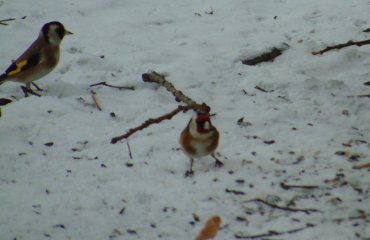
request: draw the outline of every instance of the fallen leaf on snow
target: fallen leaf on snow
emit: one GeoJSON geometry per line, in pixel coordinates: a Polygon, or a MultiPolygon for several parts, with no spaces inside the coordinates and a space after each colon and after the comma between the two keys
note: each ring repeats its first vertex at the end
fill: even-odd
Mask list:
{"type": "Polygon", "coordinates": [[[196,240],[204,240],[213,239],[217,234],[220,227],[221,222],[221,218],[218,216],[214,216],[208,220],[203,229],[197,237],[196,240]]]}

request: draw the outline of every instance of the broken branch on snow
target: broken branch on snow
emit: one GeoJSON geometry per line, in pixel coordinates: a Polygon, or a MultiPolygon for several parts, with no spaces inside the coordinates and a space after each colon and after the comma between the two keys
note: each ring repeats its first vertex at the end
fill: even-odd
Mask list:
{"type": "Polygon", "coordinates": [[[180,91],[175,88],[173,84],[166,80],[164,76],[154,71],[152,71],[142,75],[142,78],[144,82],[156,83],[164,87],[170,92],[172,93],[175,98],[176,102],[182,102],[184,103],[192,109],[197,112],[209,113],[211,109],[208,105],[204,103],[200,104],[197,103],[185,95],[180,91]]]}
{"type": "Polygon", "coordinates": [[[0,20],[0,25],[5,25],[5,26],[9,24],[7,22],[16,20],[13,18],[8,18],[10,19],[6,19],[0,20]]]}
{"type": "Polygon", "coordinates": [[[352,168],[357,170],[362,169],[370,169],[370,161],[369,163],[365,163],[353,166],[352,168]]]}
{"type": "Polygon", "coordinates": [[[114,144],[121,140],[129,138],[130,136],[138,131],[142,130],[148,127],[153,124],[157,124],[163,121],[164,120],[169,120],[178,113],[187,111],[192,108],[188,106],[178,106],[177,108],[169,113],[168,113],[157,118],[151,118],[147,120],[139,126],[131,129],[126,133],[120,136],[115,137],[111,139],[111,143],[114,144]]]}
{"type": "Polygon", "coordinates": [[[133,158],[131,150],[131,148],[128,141],[127,142],[127,146],[129,153],[129,157],[132,161],[133,158]]]}
{"type": "Polygon", "coordinates": [[[277,209],[285,211],[296,212],[303,212],[307,214],[310,214],[312,212],[320,212],[319,210],[315,209],[301,209],[285,207],[280,206],[273,204],[261,199],[257,198],[255,199],[253,199],[245,201],[246,202],[258,202],[266,205],[274,209],[277,209]]]}
{"type": "Polygon", "coordinates": [[[175,88],[173,84],[166,80],[164,76],[156,72],[152,71],[142,75],[143,82],[157,83],[164,87],[175,96],[176,101],[180,101],[186,104],[188,106],[183,106],[181,105],[172,111],[159,117],[155,118],[151,118],[147,120],[139,126],[131,129],[126,133],[120,136],[115,137],[111,139],[111,143],[114,144],[121,140],[129,138],[133,134],[148,127],[153,124],[157,124],[165,120],[170,120],[174,116],[180,112],[185,112],[189,110],[193,110],[197,112],[205,113],[209,113],[211,109],[206,103],[199,104],[194,101],[175,88]]]}
{"type": "Polygon", "coordinates": [[[246,193],[242,191],[238,190],[235,190],[226,188],[225,191],[227,193],[231,193],[237,195],[245,195],[246,193]]]}
{"type": "Polygon", "coordinates": [[[260,91],[266,93],[271,92],[273,91],[268,91],[257,85],[256,87],[255,85],[255,89],[256,89],[260,91]]]}
{"type": "Polygon", "coordinates": [[[363,95],[352,95],[354,96],[350,95],[352,96],[346,96],[349,98],[357,97],[360,98],[370,98],[370,94],[365,94],[363,95]]]}
{"type": "Polygon", "coordinates": [[[360,41],[355,41],[351,40],[346,43],[334,45],[333,46],[329,46],[322,50],[314,52],[311,53],[314,55],[321,55],[326,52],[336,49],[340,49],[351,46],[355,46],[354,45],[359,47],[365,45],[370,44],[370,39],[366,40],[360,41]]]}
{"type": "Polygon", "coordinates": [[[243,60],[242,61],[243,64],[253,66],[263,62],[267,62],[272,61],[277,57],[281,55],[289,46],[288,44],[284,43],[282,46],[278,47],[273,47],[270,51],[266,52],[254,57],[243,60]]]}
{"type": "Polygon", "coordinates": [[[135,88],[133,87],[120,86],[116,86],[106,83],[108,82],[102,81],[104,82],[100,82],[95,84],[90,85],[90,87],[98,86],[100,85],[109,87],[114,88],[121,90],[135,90],[135,88]]]}
{"type": "Polygon", "coordinates": [[[290,185],[286,184],[283,182],[281,182],[280,185],[283,189],[287,190],[296,188],[307,189],[316,189],[320,187],[313,185],[290,185]]]}
{"type": "Polygon", "coordinates": [[[99,111],[102,111],[102,108],[98,99],[95,91],[93,90],[91,90],[91,93],[92,99],[95,105],[99,111]]]}
{"type": "Polygon", "coordinates": [[[271,230],[266,233],[255,235],[248,235],[236,234],[234,235],[236,239],[265,239],[266,237],[279,236],[289,234],[291,234],[302,231],[308,228],[311,228],[316,226],[315,224],[307,223],[306,226],[298,228],[285,231],[277,231],[271,230]]]}

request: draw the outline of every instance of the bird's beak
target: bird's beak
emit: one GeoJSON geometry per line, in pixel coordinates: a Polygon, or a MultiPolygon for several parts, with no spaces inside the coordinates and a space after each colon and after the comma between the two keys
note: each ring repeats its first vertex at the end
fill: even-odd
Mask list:
{"type": "Polygon", "coordinates": [[[67,30],[66,31],[65,35],[73,35],[73,33],[67,30]]]}

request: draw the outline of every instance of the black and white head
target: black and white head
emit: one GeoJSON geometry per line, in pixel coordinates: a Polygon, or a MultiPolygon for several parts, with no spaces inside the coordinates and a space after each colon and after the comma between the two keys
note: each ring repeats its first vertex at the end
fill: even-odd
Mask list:
{"type": "Polygon", "coordinates": [[[67,30],[66,30],[63,24],[57,21],[53,21],[53,22],[46,23],[42,28],[40,32],[40,36],[42,36],[44,38],[45,42],[51,45],[53,45],[58,46],[61,42],[64,37],[64,36],[74,34],[67,30]]]}
{"type": "Polygon", "coordinates": [[[189,123],[189,130],[192,135],[200,138],[208,136],[208,135],[214,133],[212,132],[216,131],[215,127],[212,125],[209,113],[199,113],[191,119],[189,123]]]}

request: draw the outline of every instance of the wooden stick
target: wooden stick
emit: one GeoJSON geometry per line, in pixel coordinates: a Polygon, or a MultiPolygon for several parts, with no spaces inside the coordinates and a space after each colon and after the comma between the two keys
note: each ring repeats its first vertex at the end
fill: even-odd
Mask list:
{"type": "Polygon", "coordinates": [[[370,94],[365,94],[363,95],[352,95],[354,96],[350,95],[352,96],[346,96],[349,98],[357,97],[362,98],[370,98],[370,94]]]}
{"type": "Polygon", "coordinates": [[[357,170],[362,169],[366,169],[364,168],[370,169],[370,161],[369,163],[365,163],[353,166],[352,168],[357,170]]]}
{"type": "Polygon", "coordinates": [[[306,226],[289,230],[285,231],[277,231],[271,230],[266,233],[255,235],[248,235],[236,234],[234,235],[236,239],[268,239],[265,237],[279,236],[289,234],[291,234],[302,231],[308,228],[311,228],[316,226],[315,224],[307,223],[306,226]]]}
{"type": "Polygon", "coordinates": [[[245,195],[246,193],[242,191],[230,189],[226,188],[225,191],[227,193],[231,193],[237,195],[245,195]]]}
{"type": "Polygon", "coordinates": [[[177,90],[174,86],[173,84],[166,80],[164,76],[154,71],[152,71],[142,75],[142,78],[144,82],[156,83],[159,84],[164,87],[170,92],[172,93],[175,98],[176,101],[185,103],[186,105],[190,107],[194,110],[198,112],[205,112],[209,113],[211,109],[208,105],[204,103],[200,104],[197,103],[188,97],[182,92],[177,90]]]}
{"type": "Polygon", "coordinates": [[[121,90],[125,89],[126,90],[135,90],[135,88],[133,87],[117,86],[112,85],[107,83],[108,82],[103,81],[105,82],[101,82],[90,85],[90,87],[98,86],[100,85],[109,87],[114,88],[121,90]]]}
{"type": "Polygon", "coordinates": [[[126,139],[136,132],[148,127],[153,124],[157,124],[164,120],[170,120],[174,116],[180,112],[185,112],[191,109],[197,112],[204,113],[209,113],[211,109],[208,105],[204,103],[200,104],[197,103],[176,89],[173,84],[166,80],[164,76],[156,72],[152,71],[142,75],[143,82],[148,82],[155,83],[159,84],[164,87],[170,92],[172,93],[178,103],[180,101],[186,104],[188,106],[179,106],[174,110],[169,113],[163,115],[159,117],[153,119],[151,118],[147,120],[139,126],[131,129],[123,135],[115,137],[111,139],[111,143],[114,144],[121,140],[126,139]]]}
{"type": "Polygon", "coordinates": [[[307,214],[310,214],[312,212],[320,212],[319,210],[315,209],[298,209],[286,207],[279,206],[268,202],[264,200],[256,198],[257,199],[253,199],[245,201],[246,202],[257,202],[262,203],[266,205],[271,207],[272,208],[281,210],[285,211],[296,212],[303,212],[307,214]]]}
{"type": "Polygon", "coordinates": [[[100,103],[97,98],[96,93],[95,91],[91,90],[91,93],[92,99],[95,105],[99,111],[103,111],[102,110],[100,103]]]}
{"type": "Polygon", "coordinates": [[[255,90],[256,89],[262,92],[266,93],[270,92],[266,90],[259,86],[255,86],[255,90]]]}
{"type": "Polygon", "coordinates": [[[365,45],[370,44],[370,39],[366,40],[360,41],[353,41],[351,40],[346,43],[334,45],[333,46],[329,46],[322,50],[314,52],[311,53],[314,55],[321,55],[326,52],[336,49],[341,49],[346,47],[353,46],[355,45],[359,47],[365,45]]]}
{"type": "Polygon", "coordinates": [[[253,66],[263,62],[267,62],[272,61],[277,57],[280,56],[285,49],[281,49],[274,47],[268,52],[267,52],[255,57],[243,60],[242,61],[243,64],[253,66]]]}
{"type": "Polygon", "coordinates": [[[186,106],[178,106],[177,108],[169,113],[168,113],[156,118],[151,118],[147,120],[139,126],[135,128],[130,129],[129,131],[124,134],[120,136],[115,137],[111,139],[111,143],[114,144],[121,140],[129,138],[130,136],[138,131],[142,130],[150,126],[150,125],[159,123],[163,121],[164,120],[169,120],[174,116],[180,112],[184,112],[189,110],[193,108],[192,107],[186,106]]]}
{"type": "Polygon", "coordinates": [[[127,146],[129,153],[129,157],[132,161],[133,158],[131,150],[131,148],[128,141],[127,142],[127,146]]]}
{"type": "Polygon", "coordinates": [[[296,188],[307,189],[314,189],[318,188],[318,186],[310,185],[290,185],[286,184],[283,182],[281,182],[280,185],[283,189],[287,190],[296,188]]]}

